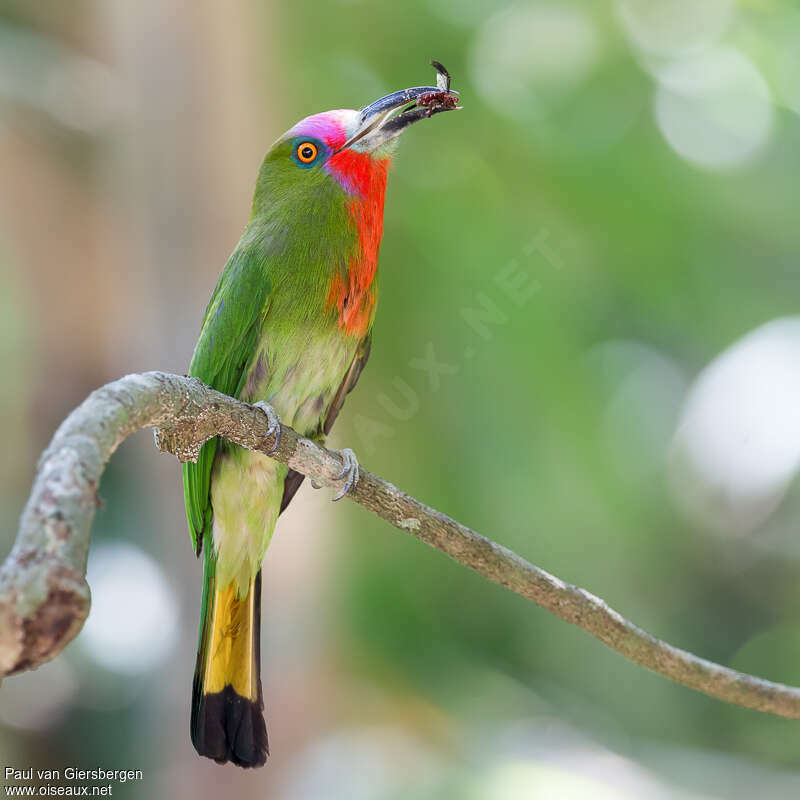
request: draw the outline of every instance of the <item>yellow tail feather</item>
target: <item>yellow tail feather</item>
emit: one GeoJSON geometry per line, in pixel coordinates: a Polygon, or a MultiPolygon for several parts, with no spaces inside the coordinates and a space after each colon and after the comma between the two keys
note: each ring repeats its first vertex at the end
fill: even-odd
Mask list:
{"type": "Polygon", "coordinates": [[[254,579],[251,579],[246,596],[241,598],[237,594],[235,581],[222,589],[214,588],[213,613],[211,618],[203,687],[205,693],[210,694],[220,692],[229,684],[238,695],[258,702],[258,677],[254,648],[254,633],[255,601],[254,579]]]}
{"type": "Polygon", "coordinates": [[[260,675],[260,649],[259,645],[261,572],[250,580],[246,594],[240,598],[233,582],[218,590],[214,576],[213,559],[207,558],[204,596],[204,611],[192,697],[191,736],[198,753],[222,763],[229,761],[244,767],[262,766],[268,756],[268,742],[264,719],[260,675]]]}

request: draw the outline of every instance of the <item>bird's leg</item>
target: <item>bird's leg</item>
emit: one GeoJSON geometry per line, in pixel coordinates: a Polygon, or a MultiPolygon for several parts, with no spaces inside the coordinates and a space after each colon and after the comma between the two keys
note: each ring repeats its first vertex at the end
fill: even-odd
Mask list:
{"type": "MultiPolygon", "coordinates": [[[[349,448],[330,451],[337,454],[342,458],[343,463],[343,467],[340,473],[335,476],[335,480],[343,480],[343,486],[332,500],[334,502],[340,500],[348,493],[353,491],[358,484],[360,467],[358,460],[353,450],[349,448]]],[[[316,443],[325,448],[326,435],[320,433],[310,438],[316,443]]],[[[319,484],[311,477],[310,481],[312,488],[317,489],[323,488],[323,484],[319,484]]]]}
{"type": "Polygon", "coordinates": [[[348,493],[353,491],[357,485],[359,480],[359,463],[353,450],[349,448],[345,448],[341,450],[334,451],[342,457],[343,463],[342,471],[336,476],[336,480],[343,479],[344,482],[342,487],[333,500],[333,503],[341,499],[348,493]]]}
{"type": "Polygon", "coordinates": [[[266,433],[266,439],[270,436],[274,435],[275,439],[273,446],[266,454],[268,455],[277,451],[280,442],[281,434],[281,420],[279,416],[272,406],[265,402],[260,401],[253,404],[265,413],[269,422],[269,427],[266,433]]]}

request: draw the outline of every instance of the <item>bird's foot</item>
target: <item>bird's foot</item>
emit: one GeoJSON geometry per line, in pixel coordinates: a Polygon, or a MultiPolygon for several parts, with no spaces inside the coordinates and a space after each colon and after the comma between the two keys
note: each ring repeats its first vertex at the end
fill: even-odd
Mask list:
{"type": "Polygon", "coordinates": [[[279,416],[272,406],[265,402],[256,402],[253,405],[263,411],[268,419],[269,425],[265,438],[268,438],[274,435],[275,442],[269,451],[265,451],[267,455],[277,452],[281,437],[281,420],[279,416]]]}
{"type": "Polygon", "coordinates": [[[337,480],[343,480],[343,486],[333,499],[333,502],[340,500],[348,493],[353,491],[357,486],[359,479],[359,464],[356,456],[353,450],[349,448],[335,451],[342,457],[343,463],[342,471],[336,477],[337,480]]]}

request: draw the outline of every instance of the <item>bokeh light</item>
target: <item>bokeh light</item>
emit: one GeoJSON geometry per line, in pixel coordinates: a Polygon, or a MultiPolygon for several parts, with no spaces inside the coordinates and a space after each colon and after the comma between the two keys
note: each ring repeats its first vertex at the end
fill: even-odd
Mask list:
{"type": "Polygon", "coordinates": [[[578,5],[541,0],[533,3],[513,5],[498,12],[484,23],[479,30],[470,55],[471,77],[483,100],[501,113],[527,122],[548,115],[551,104],[564,103],[570,89],[587,77],[599,59],[601,51],[600,35],[590,15],[578,5]]]}
{"type": "Polygon", "coordinates": [[[655,113],[658,126],[670,146],[682,157],[700,166],[718,168],[739,166],[753,159],[769,140],[773,118],[773,107],[769,87],[755,65],[741,53],[730,47],[718,46],[670,63],[657,71],[658,86],[655,98],[655,113]]]}
{"type": "Polygon", "coordinates": [[[138,674],[155,668],[175,644],[178,627],[178,609],[175,596],[162,569],[149,555],[133,544],[122,542],[97,544],[90,553],[87,578],[92,591],[92,606],[90,614],[78,640],[93,660],[111,670],[122,673],[138,674]]]}
{"type": "Polygon", "coordinates": [[[661,56],[674,56],[701,48],[719,39],[733,19],[736,8],[733,0],[616,0],[616,10],[624,31],[633,45],[646,53],[661,56]]]}
{"type": "Polygon", "coordinates": [[[698,377],[691,389],[675,437],[673,457],[673,475],[679,501],[695,519],[718,530],[746,531],[763,521],[777,506],[800,466],[800,318],[784,318],[765,324],[735,343],[710,364],[698,377]]]}

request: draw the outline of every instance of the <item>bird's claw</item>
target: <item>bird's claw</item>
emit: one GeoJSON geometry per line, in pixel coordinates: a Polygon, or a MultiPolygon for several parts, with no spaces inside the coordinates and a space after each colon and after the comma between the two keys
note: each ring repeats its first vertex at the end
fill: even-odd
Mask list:
{"type": "Polygon", "coordinates": [[[269,425],[265,437],[268,438],[274,435],[275,440],[271,449],[266,451],[268,455],[276,452],[279,446],[281,437],[281,420],[279,416],[272,406],[265,402],[256,402],[253,405],[263,411],[268,419],[269,425]]]}
{"type": "Polygon", "coordinates": [[[353,491],[357,485],[359,480],[359,464],[356,456],[352,449],[346,448],[341,450],[335,451],[342,457],[343,463],[342,471],[336,477],[337,480],[344,480],[343,486],[333,499],[333,502],[340,500],[348,493],[353,491]]]}

